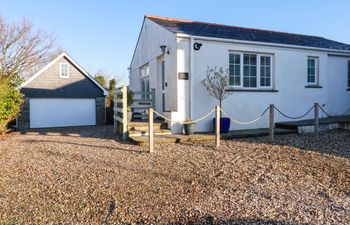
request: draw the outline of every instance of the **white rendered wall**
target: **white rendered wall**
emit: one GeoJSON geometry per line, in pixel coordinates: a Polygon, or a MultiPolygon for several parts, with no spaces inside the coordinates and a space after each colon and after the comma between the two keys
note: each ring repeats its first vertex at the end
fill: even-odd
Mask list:
{"type": "Polygon", "coordinates": [[[328,61],[328,90],[327,88],[328,95],[326,107],[328,113],[341,115],[350,107],[350,91],[348,91],[347,82],[347,68],[350,57],[343,57],[329,56],[328,61]]]}
{"type": "MultiPolygon", "coordinates": [[[[269,104],[273,104],[288,115],[293,116],[298,116],[304,113],[316,102],[325,107],[328,112],[336,114],[343,113],[350,105],[350,93],[346,87],[347,58],[341,57],[329,56],[326,52],[275,47],[258,46],[199,40],[193,40],[204,44],[199,51],[193,51],[192,64],[190,55],[192,46],[189,38],[176,38],[176,35],[168,31],[146,18],[131,66],[130,75],[130,88],[135,91],[140,91],[140,80],[139,67],[149,62],[150,67],[150,88],[156,88],[156,110],[161,112],[161,90],[159,73],[159,57],[164,57],[165,61],[167,86],[166,91],[166,111],[165,115],[173,120],[182,121],[191,117],[194,121],[214,108],[218,104],[214,98],[208,95],[205,89],[199,82],[204,79],[207,67],[221,67],[228,68],[230,51],[236,51],[273,54],[274,72],[275,89],[279,92],[235,92],[224,101],[223,108],[228,114],[240,121],[249,121],[256,118],[269,104]],[[319,57],[319,84],[323,88],[306,88],[307,82],[307,56],[319,57]],[[190,80],[186,81],[177,79],[178,72],[188,72],[190,80]],[[171,54],[161,54],[159,45],[168,45],[171,54]],[[190,106],[190,96],[191,92],[193,101],[190,106]]],[[[261,120],[252,125],[240,125],[231,123],[231,130],[259,128],[268,127],[268,112],[261,120]]],[[[212,131],[212,117],[197,124],[197,131],[212,131]]],[[[182,126],[175,124],[171,124],[172,131],[176,133],[182,132],[182,126]]],[[[276,112],[275,112],[275,121],[289,121],[276,112]]],[[[313,111],[306,118],[313,119],[313,111]]],[[[326,116],[321,113],[321,117],[326,116]]]]}
{"type": "Polygon", "coordinates": [[[166,97],[166,110],[172,111],[173,110],[177,110],[177,99],[176,64],[177,55],[176,44],[176,35],[170,32],[146,18],[143,25],[133,59],[130,68],[129,81],[130,89],[134,91],[140,91],[141,89],[140,73],[139,68],[148,63],[150,67],[150,73],[149,77],[150,81],[150,88],[156,88],[156,110],[160,111],[162,109],[161,102],[161,88],[160,84],[161,80],[157,76],[157,61],[160,57],[164,57],[165,61],[165,79],[168,85],[167,85],[165,93],[166,97]],[[166,45],[170,54],[162,54],[160,47],[162,45],[166,45]]]}
{"type": "MultiPolygon", "coordinates": [[[[316,102],[327,105],[328,81],[327,76],[328,70],[327,66],[328,62],[328,58],[327,54],[323,52],[288,49],[241,45],[237,44],[212,42],[208,41],[196,41],[203,44],[202,48],[198,51],[194,51],[193,96],[194,100],[192,106],[193,114],[192,119],[196,119],[212,109],[218,104],[214,98],[208,95],[206,91],[200,82],[204,77],[206,72],[207,66],[228,68],[229,60],[229,51],[238,51],[260,53],[268,53],[273,54],[275,69],[274,73],[275,79],[275,88],[279,92],[235,92],[224,101],[223,108],[229,115],[240,121],[249,121],[254,119],[270,104],[274,104],[282,111],[291,116],[297,116],[303,114],[316,102]],[[319,84],[324,88],[305,88],[307,75],[307,56],[319,57],[319,72],[320,79],[319,84]]],[[[231,130],[259,128],[268,127],[268,112],[261,120],[254,124],[250,125],[240,125],[231,123],[231,130]]],[[[208,119],[203,122],[197,124],[198,131],[209,131],[213,129],[211,119],[208,119]]],[[[342,101],[350,101],[349,96],[343,93],[338,97],[342,101]]],[[[282,117],[276,112],[275,121],[288,121],[288,119],[282,117]]],[[[310,113],[306,118],[312,118],[314,113],[310,113]]],[[[337,92],[336,88],[332,91],[337,92]]]]}

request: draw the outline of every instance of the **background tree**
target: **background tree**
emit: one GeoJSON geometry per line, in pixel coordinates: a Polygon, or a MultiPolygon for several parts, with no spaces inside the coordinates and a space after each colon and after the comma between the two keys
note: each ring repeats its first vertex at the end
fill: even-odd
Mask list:
{"type": "Polygon", "coordinates": [[[19,92],[18,87],[24,80],[26,73],[41,63],[47,62],[49,58],[49,52],[54,48],[54,39],[53,37],[40,30],[34,30],[32,25],[25,18],[22,22],[16,23],[7,22],[4,18],[0,16],[0,135],[7,131],[8,123],[14,119],[20,113],[20,108],[23,102],[23,95],[19,92]]]}
{"type": "Polygon", "coordinates": [[[228,70],[224,70],[222,67],[218,68],[217,67],[213,68],[208,67],[207,70],[206,74],[206,78],[201,81],[201,84],[205,87],[209,94],[210,95],[216,98],[219,102],[220,109],[222,106],[222,101],[227,97],[233,93],[231,92],[227,92],[227,88],[229,87],[229,79],[228,70]]]}
{"type": "Polygon", "coordinates": [[[104,71],[103,70],[99,70],[95,75],[94,78],[103,88],[107,89],[106,75],[104,71]]]}
{"type": "Polygon", "coordinates": [[[117,84],[117,80],[114,78],[109,81],[109,85],[108,89],[109,91],[109,95],[108,97],[111,101],[113,98],[113,92],[117,84]]]}
{"type": "Polygon", "coordinates": [[[0,17],[0,72],[1,76],[11,77],[11,81],[18,85],[23,81],[23,79],[31,69],[41,63],[47,63],[49,59],[49,52],[54,48],[54,39],[52,33],[51,35],[41,30],[35,30],[30,22],[25,19],[21,22],[17,23],[12,23],[8,22],[2,17],[0,17]]]}
{"type": "Polygon", "coordinates": [[[10,78],[3,75],[0,75],[0,135],[2,135],[7,132],[8,128],[7,127],[9,122],[11,122],[19,113],[21,109],[21,105],[23,104],[23,96],[13,84],[13,83],[10,78]]]}

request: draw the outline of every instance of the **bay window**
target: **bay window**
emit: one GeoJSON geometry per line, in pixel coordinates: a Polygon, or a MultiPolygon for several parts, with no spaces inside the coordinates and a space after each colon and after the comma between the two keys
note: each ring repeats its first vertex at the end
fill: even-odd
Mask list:
{"type": "Polygon", "coordinates": [[[229,56],[229,85],[233,87],[244,88],[242,89],[272,88],[272,55],[262,54],[249,53],[237,52],[232,52],[229,56]]]}

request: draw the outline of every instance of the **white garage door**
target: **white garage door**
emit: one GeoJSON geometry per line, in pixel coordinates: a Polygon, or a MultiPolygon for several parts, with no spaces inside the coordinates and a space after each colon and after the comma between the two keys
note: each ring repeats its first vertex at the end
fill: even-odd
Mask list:
{"type": "Polygon", "coordinates": [[[30,128],[62,127],[75,126],[96,125],[96,116],[95,99],[60,99],[50,98],[48,99],[30,99],[30,128]]]}

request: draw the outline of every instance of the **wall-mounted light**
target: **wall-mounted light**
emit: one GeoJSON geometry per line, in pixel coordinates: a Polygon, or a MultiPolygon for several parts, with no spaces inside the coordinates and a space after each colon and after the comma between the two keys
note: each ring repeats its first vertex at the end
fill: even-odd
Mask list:
{"type": "Polygon", "coordinates": [[[167,46],[165,45],[161,45],[160,48],[163,54],[165,53],[169,54],[169,48],[166,52],[167,46]]]}
{"type": "Polygon", "coordinates": [[[193,46],[194,50],[198,50],[197,51],[201,49],[199,48],[201,48],[203,44],[201,43],[197,43],[197,42],[193,44],[193,46]]]}

